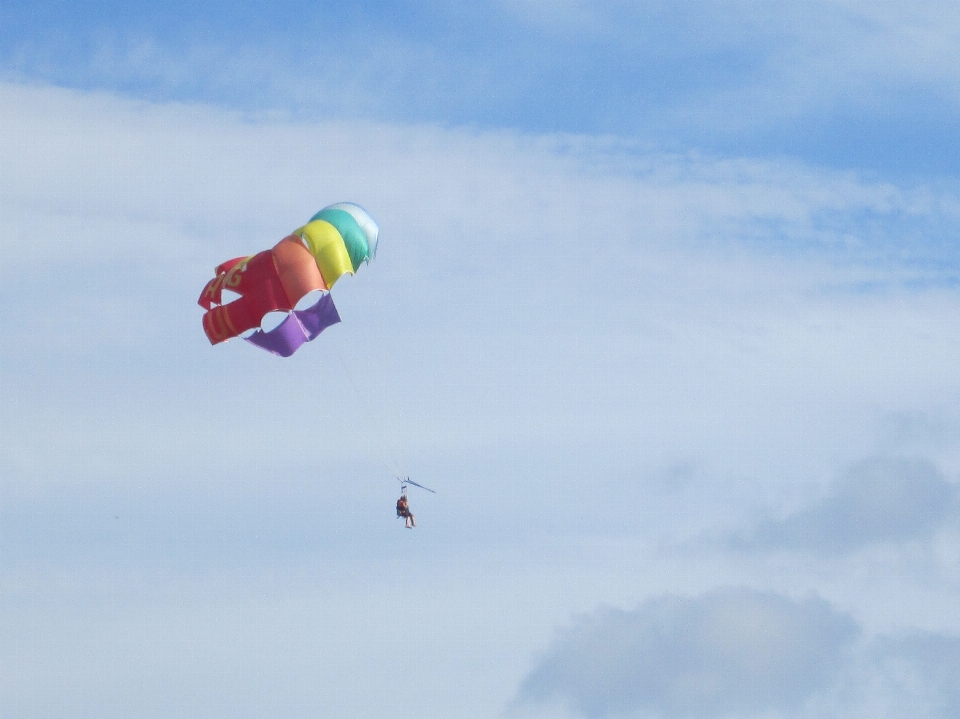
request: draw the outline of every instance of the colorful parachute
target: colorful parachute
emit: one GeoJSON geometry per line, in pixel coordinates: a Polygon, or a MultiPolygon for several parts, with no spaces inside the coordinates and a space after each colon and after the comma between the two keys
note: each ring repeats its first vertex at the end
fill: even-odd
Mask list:
{"type": "Polygon", "coordinates": [[[304,343],[313,339],[327,327],[341,321],[328,291],[343,274],[356,272],[361,263],[368,262],[376,255],[379,227],[364,209],[354,203],[337,203],[321,210],[307,223],[269,250],[225,262],[216,268],[216,277],[206,284],[198,303],[207,311],[203,317],[203,328],[212,345],[260,327],[266,313],[285,310],[289,314],[277,327],[269,331],[258,329],[244,339],[279,356],[289,357],[304,343]],[[296,305],[306,294],[318,290],[325,291],[319,301],[308,309],[295,310],[296,305]],[[224,305],[221,297],[224,288],[241,296],[224,305]]]}

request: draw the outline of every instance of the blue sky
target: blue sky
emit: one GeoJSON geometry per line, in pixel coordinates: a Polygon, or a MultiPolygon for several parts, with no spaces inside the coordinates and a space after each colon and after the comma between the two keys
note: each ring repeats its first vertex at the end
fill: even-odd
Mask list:
{"type": "Polygon", "coordinates": [[[593,2],[589,0],[492,1],[464,3],[400,2],[365,4],[283,2],[274,4],[201,2],[160,6],[134,3],[6,3],[2,12],[3,65],[13,75],[92,89],[108,89],[151,99],[200,101],[257,112],[271,111],[303,117],[339,117],[519,130],[532,133],[571,132],[634,138],[644,145],[676,151],[694,148],[713,153],[800,157],[823,166],[954,177],[959,160],[954,142],[960,98],[957,92],[957,8],[951,2],[885,3],[819,1],[767,7],[745,2],[593,2]]]}
{"type": "Polygon", "coordinates": [[[0,9],[0,325],[7,340],[0,352],[0,717],[336,716],[499,717],[956,717],[960,703],[953,679],[960,670],[960,330],[958,14],[953,3],[500,1],[448,4],[5,3],[0,9]],[[325,205],[346,199],[366,206],[382,227],[379,258],[333,288],[343,322],[285,362],[235,342],[209,347],[195,299],[218,262],[269,247],[325,205]],[[411,496],[419,527],[406,532],[392,515],[399,471],[439,491],[411,496]]]}

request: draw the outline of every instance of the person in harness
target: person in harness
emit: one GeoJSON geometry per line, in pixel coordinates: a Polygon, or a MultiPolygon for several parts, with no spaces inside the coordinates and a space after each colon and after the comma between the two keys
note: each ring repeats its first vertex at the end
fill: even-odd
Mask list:
{"type": "Polygon", "coordinates": [[[401,495],[401,496],[397,501],[396,506],[397,518],[401,517],[405,518],[405,528],[412,528],[416,526],[414,515],[410,511],[405,491],[401,495]]]}

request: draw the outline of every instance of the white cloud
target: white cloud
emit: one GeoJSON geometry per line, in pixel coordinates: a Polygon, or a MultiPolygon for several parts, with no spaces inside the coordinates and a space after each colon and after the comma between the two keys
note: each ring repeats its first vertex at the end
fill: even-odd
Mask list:
{"type": "MultiPolygon", "coordinates": [[[[950,628],[953,555],[939,534],[920,572],[910,551],[867,551],[810,568],[801,553],[733,553],[686,546],[683,541],[756,525],[756,516],[784,515],[815,502],[838,468],[875,454],[894,432],[900,449],[916,447],[947,476],[960,470],[957,367],[960,339],[955,257],[942,241],[959,225],[956,196],[941,188],[905,187],[793,163],[650,153],[615,138],[536,136],[420,126],[250,118],[201,106],[152,104],[44,87],[9,85],[2,88],[0,152],[3,421],[3,560],[27,566],[39,589],[15,611],[4,602],[6,627],[33,618],[12,648],[31,646],[18,706],[37,707],[43,666],[57,666],[69,680],[45,706],[60,715],[92,680],[79,661],[85,652],[104,652],[102,691],[125,684],[130,666],[167,676],[196,710],[235,692],[229,626],[212,631],[202,652],[187,634],[143,640],[163,657],[155,660],[122,640],[169,621],[197,627],[231,606],[211,599],[193,613],[140,598],[117,607],[123,618],[82,631],[84,614],[69,604],[43,608],[35,597],[60,590],[54,565],[126,567],[115,578],[173,563],[173,572],[237,567],[269,573],[276,562],[313,566],[333,551],[369,594],[367,611],[397,606],[385,579],[397,573],[366,558],[393,548],[391,463],[397,461],[442,494],[414,505],[422,525],[419,585],[438,611],[417,626],[433,638],[419,649],[431,670],[417,687],[421,701],[439,676],[449,697],[474,691],[467,712],[504,703],[527,656],[560,617],[614,598],[707,592],[731,579],[765,590],[741,606],[790,625],[794,616],[868,616],[871,631],[902,625],[900,615],[926,607],[930,632],[950,628]],[[325,203],[345,199],[365,204],[384,228],[379,259],[334,289],[345,323],[285,363],[244,346],[208,347],[195,299],[217,261],[268,246],[325,203]],[[193,651],[211,666],[206,693],[178,672],[180,651],[193,651]],[[491,669],[463,650],[455,677],[444,657],[464,633],[491,669]],[[776,597],[782,583],[795,598],[815,589],[841,610],[776,597]],[[886,606],[877,606],[854,570],[881,577],[886,606]],[[54,657],[57,627],[72,631],[66,655],[54,657]],[[437,585],[437,565],[458,570],[454,587],[437,585]],[[340,363],[342,356],[363,396],[358,397],[340,363]],[[425,548],[449,547],[442,558],[425,548]]],[[[335,646],[392,665],[378,633],[358,618],[335,646]]],[[[316,699],[308,679],[297,674],[289,692],[313,708],[370,709],[358,689],[334,689],[330,705],[316,699]]],[[[766,646],[722,635],[742,649],[740,671],[766,646]]],[[[308,617],[317,588],[297,590],[295,616],[308,617]]],[[[271,653],[270,620],[260,617],[254,646],[271,653]]],[[[69,598],[93,591],[81,575],[63,580],[69,598]]],[[[714,610],[713,600],[677,600],[677,612],[714,610]]],[[[331,662],[298,643],[307,664],[331,672],[331,662]]],[[[781,693],[746,696],[756,707],[800,694],[781,693]]],[[[6,573],[3,591],[16,593],[23,575],[6,573]]],[[[207,588],[214,596],[233,582],[213,576],[207,588]]],[[[910,525],[916,537],[932,530],[923,520],[910,525]]],[[[116,713],[135,704],[123,694],[116,713]]],[[[160,679],[144,689],[162,695],[160,679]]]]}
{"type": "MultiPolygon", "coordinates": [[[[93,235],[96,250],[133,244],[143,253],[170,252],[170,230],[210,239],[244,231],[250,243],[289,216],[318,203],[318,196],[361,195],[375,201],[383,214],[424,238],[408,243],[414,250],[440,244],[446,261],[477,249],[471,235],[480,232],[497,249],[509,248],[528,275],[540,263],[554,262],[557,246],[580,234],[604,267],[582,266],[598,280],[640,251],[653,251],[672,262],[671,248],[685,244],[683,260],[695,249],[723,242],[722,254],[748,241],[762,250],[794,257],[805,248],[840,253],[839,259],[890,259],[884,254],[894,242],[902,259],[932,254],[926,243],[937,243],[960,219],[960,202],[953,193],[862,180],[852,173],[828,173],[794,163],[644,153],[615,140],[560,136],[541,137],[348,122],[301,123],[248,119],[200,106],[148,104],[45,88],[5,85],[2,122],[10,129],[1,152],[6,171],[0,190],[6,210],[4,240],[13,261],[50,244],[28,242],[28,234],[42,224],[57,227],[71,248],[93,235]],[[87,233],[84,222],[117,222],[120,215],[137,233],[126,238],[104,226],[87,233]],[[911,222],[914,236],[905,244],[899,230],[903,221],[911,222]],[[918,225],[936,234],[929,238],[915,237],[918,225]]],[[[502,263],[486,271],[510,272],[512,267],[502,263]]],[[[898,271],[887,262],[880,271],[898,271]]]]}
{"type": "Polygon", "coordinates": [[[859,463],[848,470],[829,495],[813,505],[779,520],[767,520],[757,527],[749,539],[735,543],[745,548],[782,548],[828,554],[852,551],[868,544],[879,542],[900,542],[929,539],[948,522],[960,519],[960,491],[957,486],[947,481],[934,465],[925,460],[881,457],[859,463]]]}
{"type": "MultiPolygon", "coordinates": [[[[367,381],[387,395],[386,417],[396,417],[405,395],[408,447],[427,454],[442,448],[538,445],[538,453],[564,450],[573,476],[596,464],[598,452],[626,469],[698,462],[703,481],[729,490],[730,477],[765,477],[776,486],[823,481],[838,463],[869,453],[880,415],[951,407],[960,330],[952,283],[958,264],[940,240],[960,224],[957,199],[944,189],[905,188],[795,164],[644,153],[615,139],[524,135],[363,123],[301,123],[245,118],[200,106],[156,105],[49,88],[9,85],[3,88],[2,238],[7,282],[5,372],[38,379],[14,382],[23,412],[7,422],[16,435],[14,477],[55,457],[124,457],[124,413],[135,382],[133,358],[152,367],[204,368],[173,416],[141,418],[152,430],[129,437],[131,457],[151,457],[174,436],[199,447],[257,447],[265,455],[279,430],[253,424],[243,441],[215,437],[236,427],[224,419],[241,411],[217,389],[216,370],[244,380],[251,398],[269,408],[296,391],[299,373],[283,375],[241,347],[205,348],[194,301],[216,262],[270,245],[325,203],[351,198],[369,207],[384,229],[381,257],[336,290],[354,330],[343,334],[367,381]],[[76,415],[55,409],[74,401],[86,406],[78,426],[49,443],[37,444],[51,413],[69,428],[76,415]],[[117,451],[80,453],[66,438],[90,436],[96,426],[117,440],[117,451]]],[[[330,399],[345,418],[344,457],[356,456],[358,432],[345,429],[364,414],[347,385],[330,399]]],[[[950,469],[958,463],[945,445],[935,458],[950,469]]],[[[295,410],[297,427],[313,424],[307,407],[295,410]]],[[[187,462],[227,461],[215,452],[187,462]]],[[[315,355],[325,359],[329,343],[317,343],[315,355]]]]}
{"type": "Polygon", "coordinates": [[[600,609],[560,631],[524,681],[511,712],[516,716],[677,718],[717,716],[789,719],[818,719],[915,716],[924,719],[949,719],[960,709],[955,677],[960,667],[960,637],[947,633],[910,631],[858,640],[861,630],[854,618],[818,598],[795,600],[784,596],[747,590],[722,589],[687,599],[670,595],[649,599],[633,611],[600,609]]]}
{"type": "Polygon", "coordinates": [[[662,717],[752,716],[764,711],[795,708],[819,691],[829,689],[844,663],[845,655],[858,632],[856,622],[821,599],[792,600],[784,597],[745,590],[721,590],[694,598],[667,596],[649,600],[633,611],[606,609],[580,619],[575,625],[561,632],[523,684],[518,698],[525,704],[561,699],[582,716],[597,717],[648,715],[662,717]]]}
{"type": "Polygon", "coordinates": [[[960,697],[957,692],[955,678],[960,668],[960,637],[954,634],[911,631],[890,635],[880,635],[859,648],[852,660],[839,675],[835,690],[812,701],[805,711],[797,715],[799,719],[891,719],[906,716],[928,719],[951,719],[960,711],[960,697]]]}

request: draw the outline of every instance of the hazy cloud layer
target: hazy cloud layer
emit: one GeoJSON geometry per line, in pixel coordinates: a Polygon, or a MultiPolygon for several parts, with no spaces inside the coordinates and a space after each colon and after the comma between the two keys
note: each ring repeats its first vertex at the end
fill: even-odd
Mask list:
{"type": "MultiPolygon", "coordinates": [[[[337,286],[342,312],[351,313],[367,380],[381,393],[386,425],[394,425],[401,392],[407,396],[408,442],[465,447],[489,457],[488,442],[515,448],[527,437],[565,456],[550,470],[558,484],[597,468],[597,444],[616,486],[631,486],[637,452],[645,452],[644,472],[697,460],[718,493],[740,492],[724,476],[771,476],[788,485],[811,463],[821,473],[823,453],[789,444],[816,431],[819,446],[862,456],[861,420],[848,417],[867,398],[884,412],[947,401],[958,392],[949,369],[957,363],[956,246],[945,241],[960,225],[958,198],[944,189],[909,188],[794,164],[646,153],[614,140],[561,136],[532,136],[372,124],[252,122],[203,106],[157,105],[49,88],[7,85],[3,92],[2,197],[4,326],[13,338],[3,349],[5,371],[16,375],[19,413],[7,427],[22,439],[4,448],[9,477],[43,476],[52,456],[68,457],[78,475],[120,472],[124,457],[153,474],[159,460],[216,465],[240,452],[260,462],[279,441],[311,446],[312,408],[294,408],[293,429],[238,421],[248,401],[277,409],[319,379],[292,359],[282,371],[238,347],[205,347],[193,298],[221,259],[266,246],[326,202],[350,197],[368,206],[385,228],[380,261],[337,286]],[[237,373],[249,396],[222,393],[207,373],[237,373]],[[147,368],[153,374],[145,390],[120,390],[147,368]],[[177,366],[175,387],[197,384],[175,400],[165,374],[177,366]],[[138,417],[133,433],[115,420],[129,411],[138,417]],[[248,434],[241,443],[227,436],[242,426],[248,434]],[[61,431],[49,438],[42,429],[55,420],[61,431]]],[[[346,461],[358,456],[362,407],[347,383],[329,400],[343,420],[325,428],[332,452],[346,461]]],[[[483,473],[524,472],[526,451],[500,459],[483,473]]],[[[714,501],[701,476],[684,500],[689,508],[714,501]]],[[[599,487],[591,510],[604,514],[624,504],[599,487]]]]}
{"type": "MultiPolygon", "coordinates": [[[[748,686],[741,700],[701,684],[696,690],[728,707],[841,706],[844,673],[806,663],[818,647],[829,660],[851,648],[871,682],[879,675],[853,636],[892,635],[909,618],[941,639],[955,636],[957,549],[947,516],[922,510],[960,470],[959,195],[944,183],[893,182],[793,161],[656,152],[616,138],[243,116],[203,104],[155,103],[34,85],[0,85],[0,175],[2,442],[0,449],[0,651],[17,673],[3,685],[4,703],[31,717],[94,716],[265,716],[496,716],[559,621],[599,605],[655,599],[638,613],[610,611],[583,622],[587,634],[622,625],[678,651],[676,667],[748,686]],[[344,322],[285,363],[237,342],[211,349],[202,334],[196,298],[218,261],[270,245],[326,203],[345,198],[366,205],[384,228],[378,260],[334,288],[344,322]],[[800,507],[852,513],[873,544],[867,552],[741,552],[684,541],[751,526],[758,516],[788,517],[800,507]],[[850,487],[818,504],[836,470],[877,454],[878,445],[931,460],[915,469],[916,496],[878,469],[862,475],[907,501],[900,515],[888,503],[868,512],[850,487]],[[754,621],[793,637],[804,620],[821,629],[783,655],[805,671],[792,686],[750,658],[780,651],[765,635],[731,631],[754,621]],[[398,531],[392,509],[398,464],[441,493],[416,499],[417,532],[398,531]],[[926,540],[879,545],[863,514],[901,537],[926,540]],[[717,664],[720,650],[739,651],[731,665],[717,664]],[[655,626],[653,610],[679,623],[655,626]],[[681,619],[713,635],[684,632],[681,619]],[[764,592],[711,588],[743,584],[764,592]]],[[[677,674],[666,685],[612,692],[625,706],[686,707],[677,674]]],[[[883,706],[911,706],[913,692],[890,680],[883,706]]],[[[538,695],[574,700],[544,671],[538,695]]],[[[662,667],[629,640],[620,650],[662,667]]],[[[582,667],[555,661],[576,682],[582,667]]],[[[939,686],[922,672],[916,686],[939,686]]]]}
{"type": "Polygon", "coordinates": [[[723,590],[691,599],[670,596],[649,600],[633,611],[605,609],[584,618],[560,634],[521,687],[520,697],[531,703],[561,698],[586,717],[620,716],[642,711],[670,717],[722,716],[795,706],[833,681],[843,662],[843,653],[858,634],[854,620],[819,599],[796,600],[745,590],[723,590]]]}
{"type": "Polygon", "coordinates": [[[960,715],[960,683],[956,680],[960,673],[960,636],[922,632],[917,632],[903,636],[879,637],[869,648],[864,660],[875,672],[872,686],[859,685],[860,702],[878,715],[893,716],[900,709],[902,716],[917,710],[919,715],[946,719],[960,715]]]}
{"type": "Polygon", "coordinates": [[[811,506],[779,520],[769,520],[759,525],[750,539],[736,541],[734,545],[746,548],[782,548],[828,554],[851,551],[874,542],[899,542],[929,538],[949,520],[957,518],[959,489],[956,484],[949,482],[931,461],[882,457],[865,461],[850,468],[835,485],[830,494],[811,506]]]}
{"type": "Polygon", "coordinates": [[[960,696],[954,680],[960,668],[960,637],[947,634],[915,633],[862,640],[859,624],[847,613],[816,597],[801,600],[745,589],[722,589],[691,598],[664,596],[648,600],[634,610],[600,609],[561,631],[524,681],[514,710],[520,715],[549,716],[686,718],[720,716],[729,717],[828,718],[917,716],[927,719],[949,719],[960,709],[960,696]]]}

